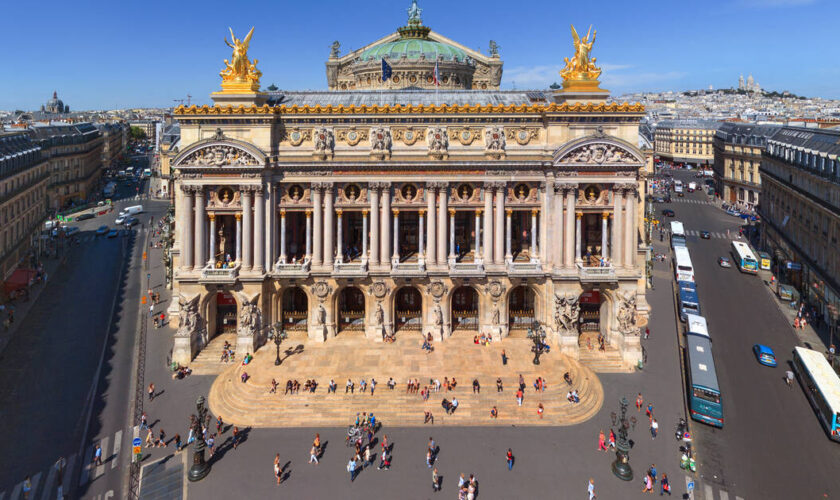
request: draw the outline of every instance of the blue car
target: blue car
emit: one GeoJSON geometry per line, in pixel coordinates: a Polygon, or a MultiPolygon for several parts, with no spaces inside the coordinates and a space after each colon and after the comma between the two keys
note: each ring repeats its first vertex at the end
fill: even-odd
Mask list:
{"type": "Polygon", "coordinates": [[[763,365],[770,367],[776,367],[777,363],[776,358],[774,352],[770,347],[764,345],[758,344],[753,345],[753,351],[756,357],[758,362],[763,365]]]}

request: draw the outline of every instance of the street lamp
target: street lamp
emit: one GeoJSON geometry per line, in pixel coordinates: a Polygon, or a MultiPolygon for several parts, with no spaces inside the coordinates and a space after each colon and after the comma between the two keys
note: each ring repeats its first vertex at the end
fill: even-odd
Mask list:
{"type": "Polygon", "coordinates": [[[188,475],[189,482],[196,482],[206,477],[209,473],[211,468],[209,463],[204,460],[204,451],[206,447],[204,439],[202,437],[202,422],[204,422],[207,412],[205,405],[205,397],[199,396],[196,403],[197,413],[197,417],[193,422],[193,429],[195,438],[193,446],[193,464],[190,469],[188,475]]]}
{"type": "Polygon", "coordinates": [[[273,341],[276,347],[276,353],[275,366],[279,366],[282,362],[279,354],[279,349],[282,341],[286,339],[287,335],[285,331],[282,327],[282,324],[278,322],[277,324],[272,327],[270,332],[268,338],[273,341]]]}
{"type": "Polygon", "coordinates": [[[828,304],[827,308],[829,312],[829,316],[831,321],[830,328],[829,356],[829,363],[833,366],[834,362],[834,358],[835,352],[833,339],[837,325],[838,318],[840,312],[834,304],[828,304]]]}
{"type": "Polygon", "coordinates": [[[546,336],[545,329],[541,326],[537,320],[533,320],[532,327],[528,327],[527,337],[532,340],[533,344],[534,344],[531,349],[534,354],[533,364],[537,365],[541,364],[539,359],[544,350],[544,340],[546,336]]]}
{"type": "Polygon", "coordinates": [[[625,396],[620,400],[621,412],[619,423],[619,428],[618,437],[616,445],[616,458],[611,467],[614,475],[623,480],[630,481],[633,479],[633,472],[629,462],[629,458],[630,444],[628,440],[627,432],[629,425],[626,416],[628,402],[625,396]]]}

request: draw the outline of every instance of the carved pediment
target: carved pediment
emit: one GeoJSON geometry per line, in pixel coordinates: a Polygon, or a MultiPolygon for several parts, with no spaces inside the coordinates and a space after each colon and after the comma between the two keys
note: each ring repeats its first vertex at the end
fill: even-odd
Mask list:
{"type": "Polygon", "coordinates": [[[644,163],[633,152],[618,145],[607,143],[589,143],[571,149],[562,154],[555,163],[566,164],[600,165],[609,164],[635,164],[644,163]]]}
{"type": "Polygon", "coordinates": [[[265,161],[245,147],[227,142],[211,142],[188,149],[174,162],[174,166],[199,167],[261,167],[265,161]]]}

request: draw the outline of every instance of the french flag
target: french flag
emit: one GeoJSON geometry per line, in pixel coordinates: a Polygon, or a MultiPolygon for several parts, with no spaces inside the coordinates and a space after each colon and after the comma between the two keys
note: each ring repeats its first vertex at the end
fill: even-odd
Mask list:
{"type": "Polygon", "coordinates": [[[440,82],[439,71],[438,61],[437,60],[434,67],[433,78],[433,84],[436,86],[440,86],[440,82]]]}

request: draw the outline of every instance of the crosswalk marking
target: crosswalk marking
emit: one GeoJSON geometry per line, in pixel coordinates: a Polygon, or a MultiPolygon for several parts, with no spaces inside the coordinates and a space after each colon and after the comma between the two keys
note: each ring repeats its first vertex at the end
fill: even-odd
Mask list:
{"type": "Polygon", "coordinates": [[[71,484],[74,475],[76,463],[78,458],[78,454],[76,453],[71,456],[68,460],[68,464],[62,479],[62,484],[58,485],[68,484],[67,485],[71,484]]]}
{"type": "Polygon", "coordinates": [[[725,491],[721,490],[720,493],[720,500],[729,500],[728,493],[725,491]]]}
{"type": "Polygon", "coordinates": [[[34,496],[34,495],[37,490],[42,476],[42,472],[38,472],[38,473],[34,475],[31,479],[31,487],[30,494],[34,496]]]}
{"type": "MultiPolygon", "coordinates": [[[[102,456],[105,460],[109,456],[107,452],[110,438],[110,436],[105,436],[100,443],[102,456]]],[[[104,459],[102,465],[97,466],[95,472],[93,479],[96,479],[104,474],[105,470],[104,459]]]]}
{"type": "Polygon", "coordinates": [[[50,468],[41,497],[41,500],[49,500],[52,495],[57,474],[57,470],[55,466],[50,468]]]}
{"type": "Polygon", "coordinates": [[[114,442],[114,448],[112,457],[111,470],[116,468],[120,458],[119,454],[121,450],[121,446],[122,436],[123,431],[119,430],[115,435],[114,442]]]}
{"type": "Polygon", "coordinates": [[[18,483],[12,491],[10,498],[10,500],[18,500],[20,497],[22,489],[23,483],[21,482],[22,483],[18,483]]]}
{"type": "Polygon", "coordinates": [[[1,494],[0,492],[0,500],[5,500],[6,493],[4,490],[1,494]]]}
{"type": "Polygon", "coordinates": [[[712,486],[708,484],[704,484],[704,491],[705,499],[713,500],[714,498],[714,492],[712,486]]]}

